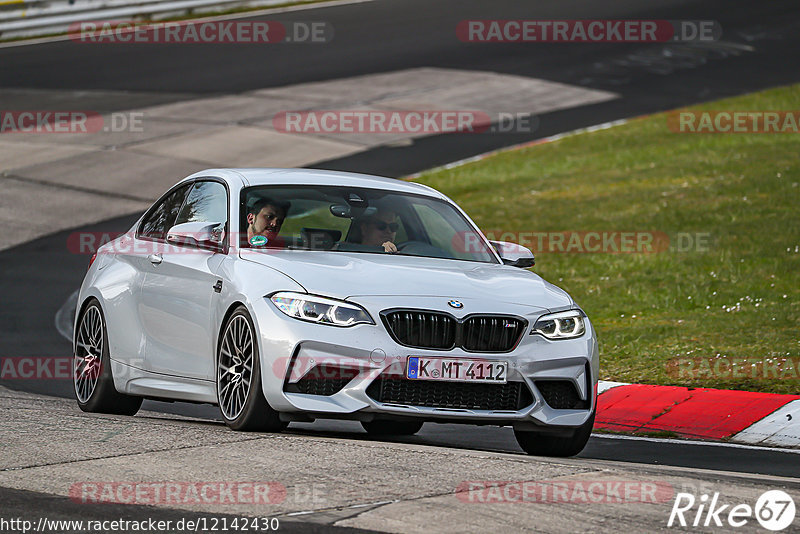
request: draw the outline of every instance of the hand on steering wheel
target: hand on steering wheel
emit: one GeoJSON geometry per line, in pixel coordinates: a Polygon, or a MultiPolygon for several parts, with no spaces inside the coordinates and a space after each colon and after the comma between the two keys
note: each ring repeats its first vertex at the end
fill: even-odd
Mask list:
{"type": "Polygon", "coordinates": [[[393,243],[391,241],[387,241],[382,244],[382,248],[383,247],[385,252],[390,253],[395,253],[398,251],[398,247],[393,243]]]}

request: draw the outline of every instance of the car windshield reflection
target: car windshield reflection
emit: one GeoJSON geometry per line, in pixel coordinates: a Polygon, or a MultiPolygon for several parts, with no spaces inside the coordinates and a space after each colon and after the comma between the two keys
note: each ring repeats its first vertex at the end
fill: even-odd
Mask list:
{"type": "Polygon", "coordinates": [[[498,263],[485,239],[455,207],[447,201],[427,196],[364,188],[317,186],[290,187],[284,186],[263,186],[243,189],[242,196],[241,246],[252,248],[276,248],[338,252],[387,254],[463,260],[486,263],[498,263]]]}

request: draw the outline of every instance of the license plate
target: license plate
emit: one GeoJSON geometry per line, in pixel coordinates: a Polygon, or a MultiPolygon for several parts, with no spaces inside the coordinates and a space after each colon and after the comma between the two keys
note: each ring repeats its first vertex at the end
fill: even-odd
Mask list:
{"type": "Polygon", "coordinates": [[[507,379],[508,362],[502,361],[417,357],[410,356],[407,363],[406,378],[416,380],[431,380],[465,382],[477,382],[505,384],[507,379]]]}

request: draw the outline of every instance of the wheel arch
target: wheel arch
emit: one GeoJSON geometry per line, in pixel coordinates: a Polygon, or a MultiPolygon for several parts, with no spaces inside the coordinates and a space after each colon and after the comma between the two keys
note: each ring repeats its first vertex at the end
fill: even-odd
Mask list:
{"type": "Polygon", "coordinates": [[[73,354],[76,348],[75,344],[77,339],[77,332],[80,319],[92,301],[96,301],[100,308],[101,313],[105,316],[104,309],[101,296],[90,293],[85,295],[82,301],[80,301],[76,309],[72,332],[72,338],[73,354]]]}
{"type": "Polygon", "coordinates": [[[243,307],[247,310],[248,314],[253,318],[253,314],[249,307],[242,301],[236,298],[228,307],[223,315],[216,333],[214,356],[215,368],[218,362],[220,345],[222,341],[222,337],[224,329],[228,321],[236,309],[243,307]]]}

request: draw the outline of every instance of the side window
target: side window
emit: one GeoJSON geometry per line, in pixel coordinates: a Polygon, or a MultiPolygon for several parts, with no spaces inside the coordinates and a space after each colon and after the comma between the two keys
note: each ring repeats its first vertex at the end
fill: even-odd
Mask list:
{"type": "Polygon", "coordinates": [[[179,224],[190,222],[212,222],[227,223],[227,212],[228,202],[225,186],[218,182],[210,181],[202,181],[195,183],[174,223],[179,224]]]}
{"type": "Polygon", "coordinates": [[[167,232],[172,225],[191,185],[188,184],[177,189],[162,200],[147,216],[142,223],[139,229],[139,235],[142,237],[161,240],[165,240],[167,232]]]}

